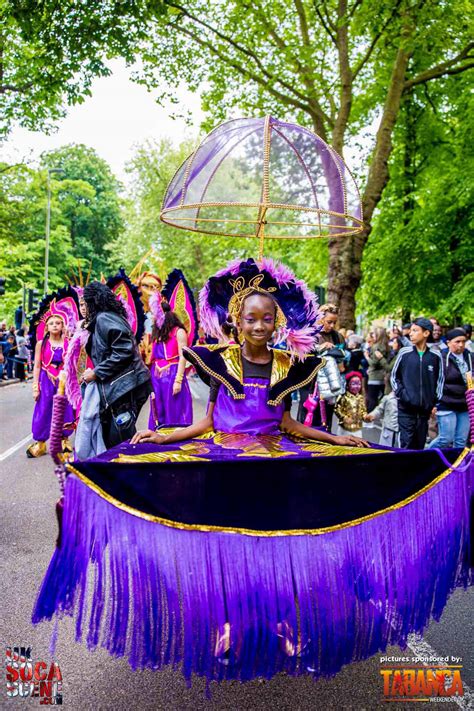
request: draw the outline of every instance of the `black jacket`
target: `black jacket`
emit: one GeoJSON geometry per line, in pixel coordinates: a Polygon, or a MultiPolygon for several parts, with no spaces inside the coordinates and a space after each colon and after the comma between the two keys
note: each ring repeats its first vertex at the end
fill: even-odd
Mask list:
{"type": "MultiPolygon", "coordinates": [[[[444,377],[445,378],[442,398],[438,406],[439,410],[459,412],[467,412],[466,392],[467,386],[456,362],[456,358],[448,351],[442,354],[442,362],[444,377]]],[[[463,357],[468,367],[468,372],[472,372],[472,356],[470,352],[465,349],[463,357]]]]}
{"type": "Polygon", "coordinates": [[[421,358],[415,346],[408,346],[400,350],[394,364],[391,375],[391,384],[399,403],[399,407],[408,412],[428,415],[432,409],[441,399],[443,391],[444,379],[440,353],[426,348],[421,358]]]}
{"type": "Polygon", "coordinates": [[[119,398],[150,380],[150,374],[140,356],[134,336],[127,321],[118,314],[111,312],[100,312],[94,320],[87,327],[91,334],[88,344],[88,351],[92,360],[99,388],[102,407],[105,409],[119,398]]]}

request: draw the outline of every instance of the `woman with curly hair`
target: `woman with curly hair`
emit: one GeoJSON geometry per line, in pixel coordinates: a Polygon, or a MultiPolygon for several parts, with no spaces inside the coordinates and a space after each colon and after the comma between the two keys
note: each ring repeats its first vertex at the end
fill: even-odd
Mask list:
{"type": "Polygon", "coordinates": [[[112,290],[104,284],[95,281],[85,286],[83,295],[86,311],[86,319],[85,326],[91,333],[86,349],[95,367],[84,370],[82,378],[83,383],[97,382],[100,399],[100,418],[102,426],[102,434],[106,447],[109,448],[132,437],[136,430],[135,426],[139,413],[151,390],[149,371],[142,361],[122,303],[115,296],[112,290]]]}

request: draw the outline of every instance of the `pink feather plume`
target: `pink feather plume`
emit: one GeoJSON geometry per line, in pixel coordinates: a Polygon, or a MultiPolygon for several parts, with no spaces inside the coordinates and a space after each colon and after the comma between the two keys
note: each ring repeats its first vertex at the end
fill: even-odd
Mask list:
{"type": "Polygon", "coordinates": [[[161,304],[162,298],[159,291],[155,291],[150,297],[149,302],[150,311],[157,328],[159,328],[163,325],[165,316],[161,304]]]}
{"type": "Polygon", "coordinates": [[[82,328],[82,322],[77,324],[76,329],[69,343],[65,356],[64,367],[64,371],[66,375],[65,388],[66,397],[76,412],[76,417],[78,416],[82,403],[82,397],[77,375],[78,364],[81,351],[85,346],[91,333],[86,329],[82,328]]]}

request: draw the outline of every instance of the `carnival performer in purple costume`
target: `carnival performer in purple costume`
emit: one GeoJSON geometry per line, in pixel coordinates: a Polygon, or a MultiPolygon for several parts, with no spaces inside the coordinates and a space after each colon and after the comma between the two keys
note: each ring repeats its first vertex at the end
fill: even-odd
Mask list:
{"type": "Polygon", "coordinates": [[[162,302],[161,307],[164,313],[164,323],[159,327],[155,324],[152,331],[152,350],[151,377],[155,398],[151,408],[149,420],[149,427],[154,429],[158,424],[190,425],[193,419],[192,408],[192,397],[185,373],[186,362],[182,351],[188,344],[187,332],[182,322],[166,302],[162,302]]]}
{"type": "MultiPolygon", "coordinates": [[[[35,442],[27,448],[27,456],[31,458],[46,455],[46,443],[50,435],[53,404],[53,398],[58,389],[59,376],[64,366],[64,359],[68,344],[68,339],[66,335],[66,324],[63,316],[55,312],[54,305],[45,323],[44,337],[36,342],[33,378],[33,395],[36,402],[33,415],[32,426],[32,432],[35,442]]],[[[71,424],[75,421],[72,406],[67,404],[65,422],[71,424]]],[[[64,451],[72,451],[67,437],[73,430],[65,428],[64,433],[63,447],[64,451]]]]}
{"type": "MultiPolygon", "coordinates": [[[[319,369],[323,362],[318,358],[307,359],[306,368],[303,361],[293,362],[298,355],[305,357],[316,337],[315,330],[303,322],[300,329],[287,328],[288,320],[283,308],[291,315],[294,303],[287,308],[283,300],[290,281],[301,290],[302,283],[283,265],[276,265],[270,260],[263,260],[261,270],[252,258],[246,262],[231,263],[226,269],[211,279],[201,293],[201,318],[206,331],[219,338],[219,331],[230,315],[236,321],[242,344],[187,347],[182,348],[184,357],[192,363],[203,380],[210,384],[210,399],[206,417],[197,423],[164,436],[150,429],[136,434],[131,443],[148,442],[163,444],[195,438],[211,430],[230,433],[243,433],[249,435],[277,434],[283,431],[328,443],[349,446],[369,446],[365,441],[353,436],[338,437],[304,425],[291,418],[291,391],[297,388],[290,384],[297,371],[306,375],[319,369]],[[222,322],[218,323],[212,305],[216,292],[222,292],[222,283],[231,288],[227,304],[228,313],[223,314],[222,322]],[[268,345],[270,340],[286,339],[289,350],[271,349],[268,345]],[[266,290],[261,284],[266,276],[273,282],[279,283],[282,288],[270,287],[266,290]],[[274,387],[288,381],[289,391],[274,395],[274,387]],[[234,381],[240,382],[241,388],[234,387],[234,381]],[[282,296],[282,306],[277,300],[282,296]]],[[[313,296],[306,290],[309,299],[313,296]]]]}
{"type": "MultiPolygon", "coordinates": [[[[312,379],[323,363],[319,357],[313,357],[306,366],[301,360],[298,365],[291,362],[297,355],[304,356],[315,342],[315,330],[303,322],[301,328],[291,328],[292,310],[299,307],[303,312],[303,302],[306,296],[307,315],[315,318],[316,306],[312,302],[313,296],[286,267],[264,260],[261,267],[251,260],[241,264],[234,263],[210,280],[201,293],[201,319],[207,331],[217,337],[220,329],[230,316],[236,321],[241,344],[205,347],[183,348],[183,354],[195,367],[202,379],[210,384],[210,398],[206,416],[197,423],[166,435],[148,430],[137,433],[131,440],[132,445],[144,442],[151,442],[162,445],[198,437],[213,432],[250,436],[287,434],[336,445],[369,447],[366,441],[354,436],[336,436],[304,425],[291,417],[291,391],[298,388],[298,381],[312,379]],[[227,304],[229,312],[218,326],[210,311],[217,295],[227,287],[232,287],[227,304]],[[269,341],[278,342],[283,337],[292,351],[268,348],[269,341]],[[265,281],[277,283],[282,289],[273,286],[264,287],[265,281]],[[291,289],[293,293],[289,305],[285,300],[291,289]],[[301,302],[296,305],[296,291],[301,302]]],[[[289,656],[300,653],[302,647],[294,641],[294,634],[283,619],[278,625],[277,631],[283,651],[289,656]]],[[[215,651],[216,657],[224,659],[230,648],[232,632],[228,622],[219,631],[215,651]]]]}

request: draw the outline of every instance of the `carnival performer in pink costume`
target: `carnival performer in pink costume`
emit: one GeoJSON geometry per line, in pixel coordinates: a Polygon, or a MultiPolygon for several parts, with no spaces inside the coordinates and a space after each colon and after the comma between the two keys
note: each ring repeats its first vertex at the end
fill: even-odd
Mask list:
{"type": "Polygon", "coordinates": [[[188,425],[192,424],[193,417],[192,408],[192,398],[188,382],[185,373],[186,362],[183,355],[183,348],[188,345],[188,336],[184,325],[167,303],[163,303],[164,321],[161,327],[154,326],[152,333],[153,344],[152,349],[151,375],[154,394],[149,420],[149,427],[154,429],[158,424],[188,425]]]}
{"type": "Polygon", "coordinates": [[[183,355],[183,348],[193,345],[197,335],[197,322],[196,309],[193,294],[182,272],[176,268],[169,274],[161,292],[155,292],[150,298],[150,310],[153,316],[154,323],[151,336],[152,346],[150,365],[153,389],[149,420],[149,428],[154,429],[159,425],[191,425],[193,420],[192,397],[185,371],[186,361],[183,355]]]}
{"type": "MultiPolygon", "coordinates": [[[[77,307],[72,298],[60,300],[53,299],[48,309],[40,319],[36,332],[37,340],[35,348],[35,358],[33,376],[33,394],[35,401],[32,423],[32,432],[35,442],[27,448],[27,457],[38,457],[46,454],[46,443],[50,435],[53,404],[53,398],[58,389],[59,376],[64,367],[64,360],[69,341],[68,333],[74,326],[78,316],[77,307]]],[[[67,437],[71,434],[74,420],[74,411],[69,403],[66,409],[63,446],[65,452],[72,451],[67,437]]]]}

